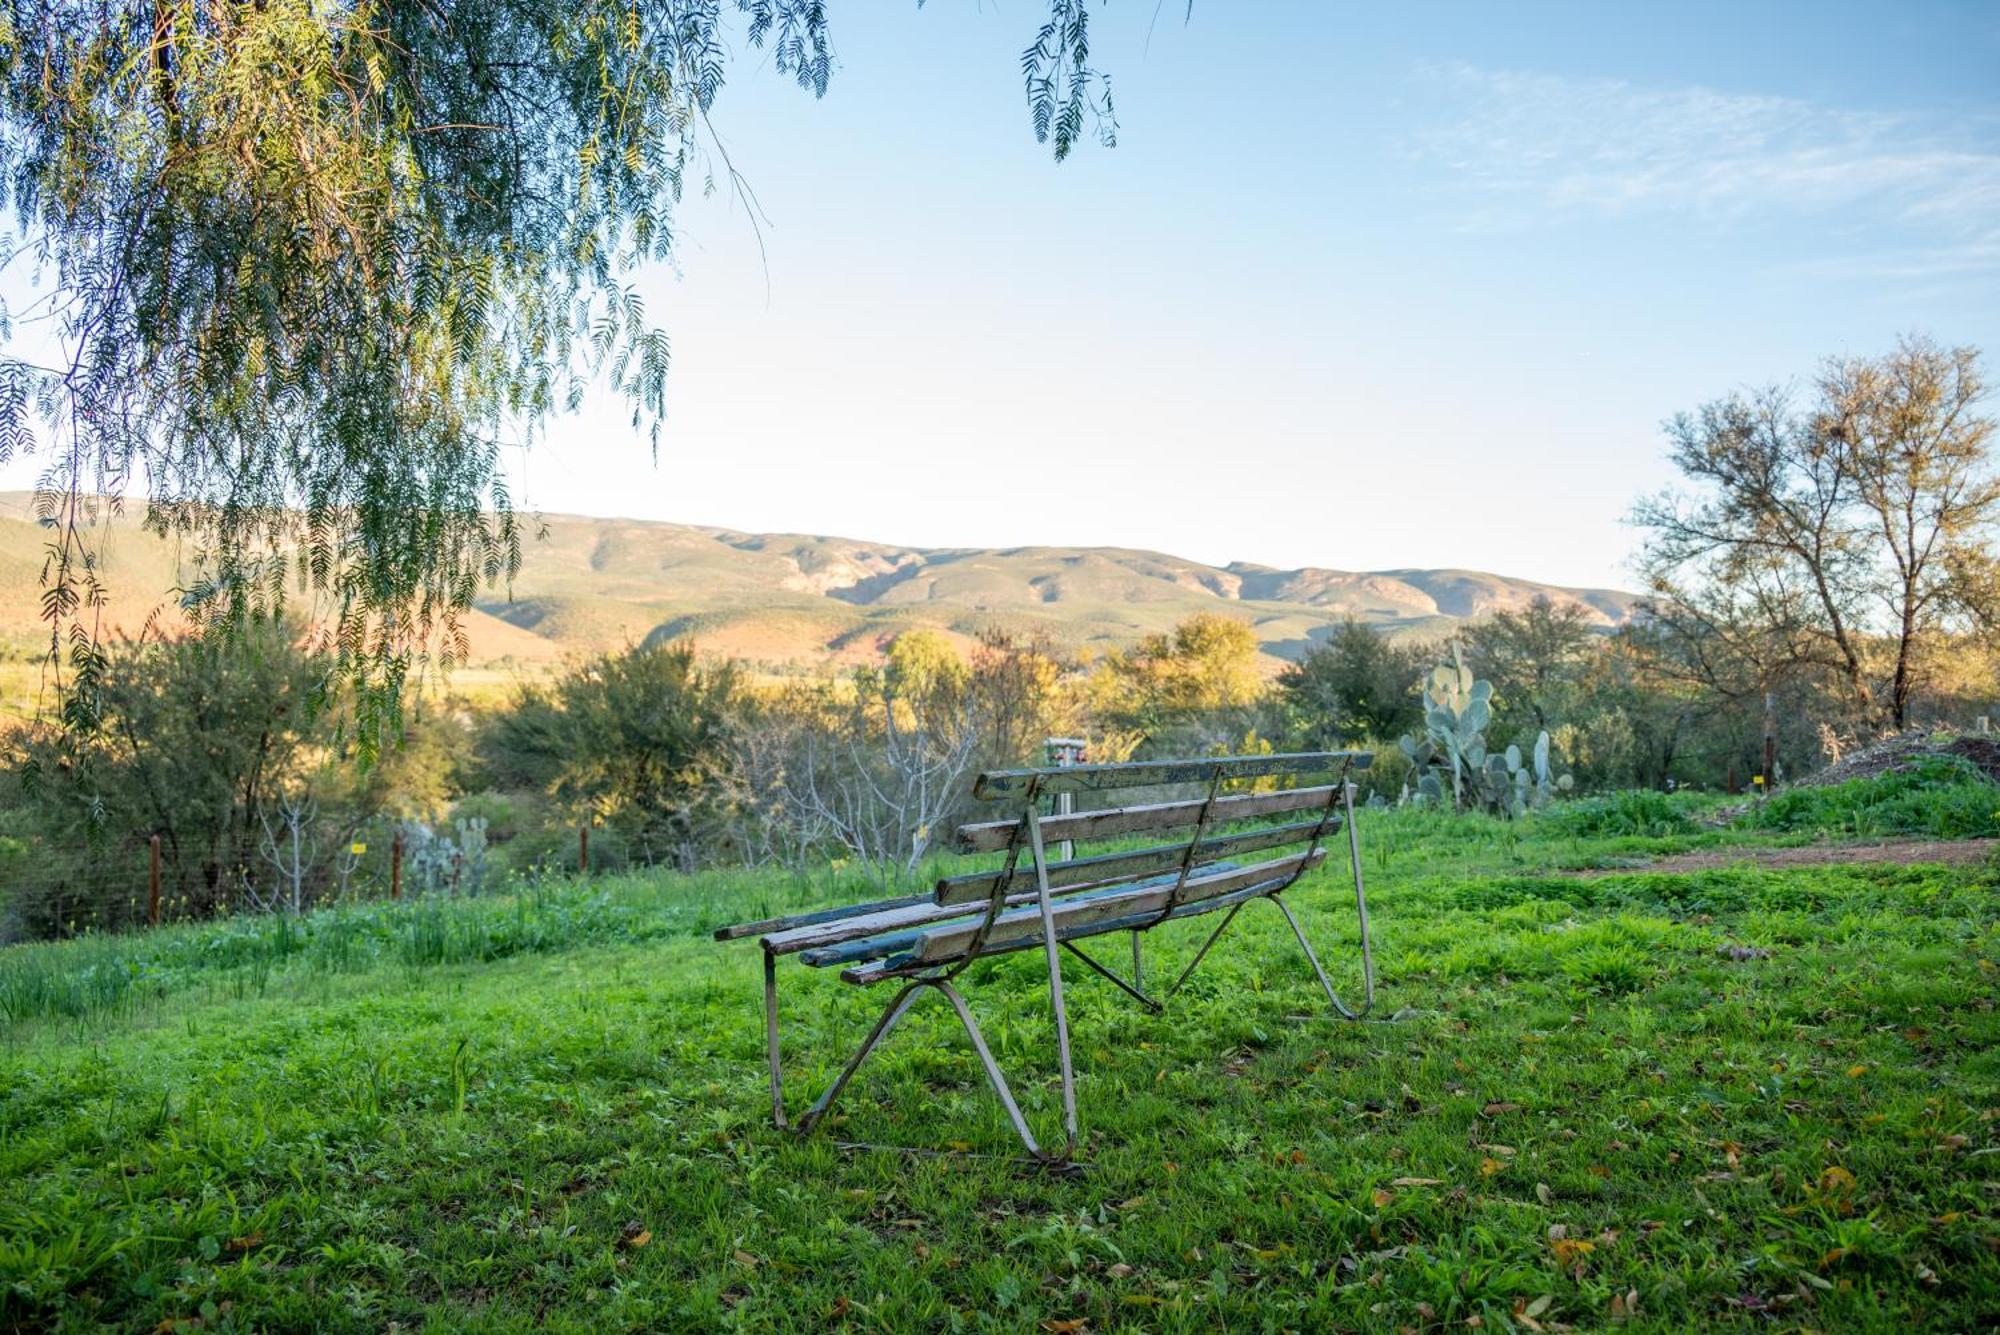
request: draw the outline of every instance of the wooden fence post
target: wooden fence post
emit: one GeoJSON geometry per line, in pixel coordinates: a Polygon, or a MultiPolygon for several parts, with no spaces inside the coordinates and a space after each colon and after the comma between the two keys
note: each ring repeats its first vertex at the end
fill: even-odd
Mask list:
{"type": "Polygon", "coordinates": [[[149,839],[149,887],[148,910],[149,926],[156,927],[160,926],[161,904],[161,837],[156,833],[149,839]]]}
{"type": "Polygon", "coordinates": [[[589,871],[589,830],[587,825],[580,825],[578,830],[579,840],[579,867],[580,875],[587,876],[589,871]]]}
{"type": "Polygon", "coordinates": [[[400,831],[393,836],[391,847],[390,894],[391,900],[400,900],[403,853],[403,838],[400,831]]]}

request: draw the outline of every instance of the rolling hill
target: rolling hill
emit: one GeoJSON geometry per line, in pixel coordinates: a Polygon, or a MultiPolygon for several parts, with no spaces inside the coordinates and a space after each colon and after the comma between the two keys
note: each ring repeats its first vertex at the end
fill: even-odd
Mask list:
{"type": "MultiPolygon", "coordinates": [[[[1243,563],[1214,566],[1161,553],[1117,548],[918,548],[816,535],[744,533],[715,527],[548,514],[512,588],[485,592],[470,623],[474,665],[532,668],[574,653],[663,638],[690,638],[705,649],[767,664],[800,667],[871,660],[902,630],[922,625],[969,638],[990,627],[1045,632],[1082,650],[1114,649],[1203,610],[1241,617],[1254,627],[1274,669],[1351,615],[1399,636],[1443,634],[1465,620],[1525,606],[1538,595],[1581,606],[1604,628],[1628,618],[1638,595],[1614,590],[1567,588],[1475,571],[1413,569],[1355,572],[1310,568],[1283,570],[1243,563]]],[[[136,503],[103,531],[109,624],[129,630],[170,611],[180,565],[175,548],[140,529],[136,503]]],[[[0,494],[0,637],[20,646],[35,642],[42,543],[26,494],[0,494]]]]}

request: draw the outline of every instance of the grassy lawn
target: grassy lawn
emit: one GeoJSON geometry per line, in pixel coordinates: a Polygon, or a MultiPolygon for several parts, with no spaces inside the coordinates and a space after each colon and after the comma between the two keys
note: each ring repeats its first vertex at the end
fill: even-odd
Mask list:
{"type": "MultiPolygon", "coordinates": [[[[756,948],[704,940],[713,924],[864,890],[743,876],[617,881],[506,901],[333,911],[297,923],[247,922],[0,952],[0,1328],[470,1329],[1408,1329],[1983,1328],[2000,1321],[1999,869],[1871,865],[1567,877],[1564,867],[1627,867],[1658,851],[1807,837],[1800,826],[1742,834],[1607,807],[1513,826],[1413,812],[1367,813],[1362,826],[1387,1023],[1332,1020],[1277,913],[1253,905],[1163,1017],[1144,1014],[1080,968],[1069,974],[1088,1169],[1070,1178],[1027,1170],[946,1007],[927,999],[858,1079],[829,1133],[798,1142],[768,1125],[756,948]],[[833,1140],[970,1147],[972,1155],[932,1157],[838,1150],[833,1140]]],[[[1034,961],[1018,956],[975,973],[966,992],[1035,1126],[1051,1136],[1058,1119],[1045,998],[1034,961]]],[[[887,997],[788,967],[786,1041],[793,1098],[821,1087],[887,997]]],[[[1342,875],[1324,871],[1292,892],[1335,975],[1353,990],[1351,902],[1342,875]]],[[[1207,927],[1199,920],[1154,934],[1150,973],[1186,958],[1207,927]]]]}

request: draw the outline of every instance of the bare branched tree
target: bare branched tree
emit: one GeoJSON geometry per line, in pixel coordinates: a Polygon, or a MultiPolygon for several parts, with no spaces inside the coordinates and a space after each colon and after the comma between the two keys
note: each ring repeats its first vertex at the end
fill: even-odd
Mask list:
{"type": "Polygon", "coordinates": [[[287,793],[276,800],[276,820],[268,807],[258,811],[261,830],[260,854],[275,874],[270,894],[258,894],[252,880],[245,876],[245,891],[254,908],[265,912],[281,909],[297,914],[307,907],[307,885],[316,864],[318,841],[318,804],[308,791],[287,793]]]}
{"type": "Polygon", "coordinates": [[[1990,469],[1993,420],[1975,411],[1986,393],[1977,352],[1909,336],[1887,357],[1827,361],[1803,411],[1785,388],[1729,396],[1668,423],[1672,459],[1696,493],[1653,497],[1636,507],[1634,521],[1652,532],[1642,561],[1652,595],[1651,614],[1686,642],[1680,661],[1723,694],[1767,690],[1781,680],[1826,677],[1837,683],[1856,721],[1869,727],[1905,727],[1930,643],[1999,620],[1990,536],[2000,515],[2000,485],[1990,469]]]}

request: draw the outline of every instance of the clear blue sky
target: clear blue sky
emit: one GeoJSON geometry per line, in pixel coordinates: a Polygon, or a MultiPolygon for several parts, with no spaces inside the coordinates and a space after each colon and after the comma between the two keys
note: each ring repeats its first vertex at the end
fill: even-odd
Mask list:
{"type": "Polygon", "coordinates": [[[762,253],[744,207],[724,193],[682,207],[678,272],[649,275],[650,308],[673,337],[672,419],[656,465],[615,403],[596,403],[509,465],[529,506],[937,545],[1087,544],[1151,547],[1208,560],[1362,568],[1459,565],[1571,583],[1626,584],[1635,534],[1620,521],[1636,494],[1663,484],[1659,421],[1733,387],[1808,375],[1824,354],[1881,352],[1907,329],[2000,350],[2000,4],[1413,4],[1245,3],[1118,0],[1094,10],[1096,61],[1114,77],[1122,139],[1056,166],[1030,136],[1016,62],[1044,10],[1037,0],[831,0],[837,73],[817,103],[746,50],[717,109],[716,125],[763,208],[762,253]]]}

